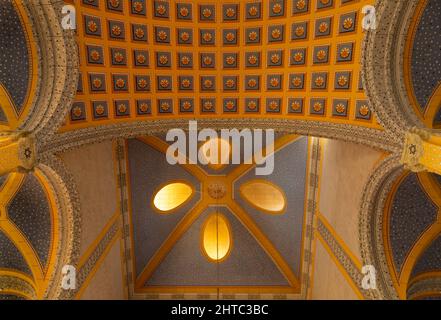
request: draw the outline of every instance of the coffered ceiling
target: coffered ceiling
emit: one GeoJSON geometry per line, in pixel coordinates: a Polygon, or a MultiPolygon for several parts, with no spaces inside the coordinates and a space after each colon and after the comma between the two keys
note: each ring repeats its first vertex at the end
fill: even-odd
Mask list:
{"type": "Polygon", "coordinates": [[[106,124],[140,120],[149,121],[160,118],[199,118],[222,117],[226,118],[257,117],[313,120],[353,124],[366,127],[379,128],[369,108],[364,94],[360,73],[361,42],[364,36],[361,25],[362,7],[374,1],[332,0],[228,1],[224,2],[214,1],[90,1],[74,1],[78,17],[77,41],[79,50],[81,75],[76,99],[63,131],[106,124]]]}

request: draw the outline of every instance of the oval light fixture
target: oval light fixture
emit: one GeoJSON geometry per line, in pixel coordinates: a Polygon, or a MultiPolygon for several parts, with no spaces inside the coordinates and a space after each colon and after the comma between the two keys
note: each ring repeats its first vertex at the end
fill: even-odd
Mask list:
{"type": "Polygon", "coordinates": [[[205,254],[211,262],[220,262],[226,259],[231,251],[232,243],[232,233],[230,228],[229,223],[226,217],[218,212],[214,212],[206,220],[203,226],[202,231],[202,247],[205,254]]]}
{"type": "Polygon", "coordinates": [[[193,187],[187,183],[183,182],[174,182],[168,184],[164,186],[155,193],[153,197],[153,207],[161,212],[165,213],[175,209],[179,207],[189,200],[193,193],[193,187]]]}
{"type": "Polygon", "coordinates": [[[220,138],[214,138],[207,141],[203,143],[199,150],[201,156],[208,164],[212,169],[218,170],[222,168],[229,163],[231,152],[231,146],[229,142],[224,139],[220,138]],[[217,154],[213,150],[217,150],[217,154]]]}
{"type": "Polygon", "coordinates": [[[281,214],[285,212],[286,206],[286,197],[284,191],[277,186],[270,182],[265,180],[260,180],[256,179],[247,182],[242,185],[239,190],[241,195],[249,204],[258,209],[270,214],[281,214]]]}

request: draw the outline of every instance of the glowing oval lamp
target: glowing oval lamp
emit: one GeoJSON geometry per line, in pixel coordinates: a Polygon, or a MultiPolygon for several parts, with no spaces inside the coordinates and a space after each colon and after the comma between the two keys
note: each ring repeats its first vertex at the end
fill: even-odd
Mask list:
{"type": "Polygon", "coordinates": [[[204,251],[206,255],[211,261],[215,262],[219,262],[226,259],[231,249],[232,241],[232,235],[230,229],[229,223],[226,217],[219,213],[212,213],[207,219],[203,227],[202,232],[202,246],[204,251]]]}
{"type": "Polygon", "coordinates": [[[181,182],[174,182],[166,185],[159,190],[153,197],[153,204],[156,209],[163,212],[167,212],[172,210],[184,204],[190,198],[193,193],[192,187],[188,184],[181,182]]]}
{"type": "Polygon", "coordinates": [[[218,170],[224,167],[229,161],[231,150],[231,146],[229,142],[224,139],[218,138],[210,139],[203,144],[200,148],[199,151],[202,156],[211,168],[218,170]],[[213,150],[217,150],[217,157],[214,152],[212,153],[213,150]]]}
{"type": "Polygon", "coordinates": [[[243,198],[253,206],[262,211],[272,214],[279,214],[284,213],[286,206],[286,198],[284,192],[277,186],[267,181],[256,180],[252,180],[247,182],[240,187],[240,192],[243,198]]]}

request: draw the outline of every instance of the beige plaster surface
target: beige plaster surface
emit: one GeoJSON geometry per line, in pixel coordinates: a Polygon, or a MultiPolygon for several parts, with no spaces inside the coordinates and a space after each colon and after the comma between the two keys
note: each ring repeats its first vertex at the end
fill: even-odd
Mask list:
{"type": "Polygon", "coordinates": [[[323,148],[322,173],[320,181],[319,210],[354,254],[357,258],[361,258],[358,235],[359,208],[364,187],[368,180],[372,170],[382,155],[379,151],[361,145],[334,140],[322,139],[323,148]]]}
{"type": "Polygon", "coordinates": [[[312,289],[312,300],[358,300],[357,296],[352,288],[349,284],[347,279],[345,278],[320,241],[317,239],[314,264],[314,273],[312,289]]]}
{"type": "Polygon", "coordinates": [[[123,288],[121,261],[120,242],[118,238],[114,244],[94,275],[88,286],[85,290],[81,298],[83,300],[120,300],[125,299],[123,288]]]}
{"type": "Polygon", "coordinates": [[[62,154],[62,158],[75,181],[79,194],[81,206],[81,231],[80,254],[82,255],[98,236],[112,216],[116,213],[117,207],[117,186],[114,171],[114,166],[112,146],[112,142],[106,142],[87,146],[62,154]]]}

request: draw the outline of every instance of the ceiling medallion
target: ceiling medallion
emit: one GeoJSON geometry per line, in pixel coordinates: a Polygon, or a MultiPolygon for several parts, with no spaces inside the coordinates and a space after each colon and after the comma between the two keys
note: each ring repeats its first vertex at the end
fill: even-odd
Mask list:
{"type": "Polygon", "coordinates": [[[187,17],[189,15],[189,11],[187,7],[182,7],[180,10],[180,15],[183,17],[187,17]]]}
{"type": "Polygon", "coordinates": [[[212,12],[209,8],[205,8],[202,13],[202,14],[205,18],[209,18],[212,14],[212,12]]]}
{"type": "Polygon", "coordinates": [[[135,12],[140,13],[143,9],[143,3],[139,1],[135,1],[133,4],[133,8],[135,12]]]}
{"type": "Polygon", "coordinates": [[[249,10],[248,12],[250,16],[254,16],[253,17],[257,15],[258,13],[258,8],[256,6],[252,6],[249,10]]]}
{"type": "Polygon", "coordinates": [[[359,110],[359,113],[363,116],[367,116],[369,113],[369,109],[366,105],[362,105],[359,110]]]}
{"type": "Polygon", "coordinates": [[[292,84],[296,87],[298,87],[302,85],[302,81],[300,77],[296,77],[292,80],[292,84]]]}
{"type": "Polygon", "coordinates": [[[105,111],[105,110],[104,106],[100,104],[101,105],[98,105],[95,109],[96,114],[99,115],[103,115],[105,111]]]}
{"type": "Polygon", "coordinates": [[[280,4],[276,3],[273,7],[272,9],[273,13],[278,14],[282,11],[282,6],[280,4]]]}
{"type": "Polygon", "coordinates": [[[142,28],[138,28],[135,30],[135,34],[136,38],[140,39],[143,38],[145,33],[144,32],[142,28]]]}
{"type": "Polygon", "coordinates": [[[341,114],[345,112],[346,108],[344,104],[340,103],[338,105],[337,103],[336,109],[337,113],[340,113],[341,114]]]}
{"type": "Polygon", "coordinates": [[[119,6],[120,2],[119,0],[110,0],[109,3],[111,7],[116,8],[119,6]]]}
{"type": "Polygon", "coordinates": [[[208,193],[210,197],[217,200],[217,199],[221,199],[225,197],[226,193],[226,186],[222,183],[217,182],[209,185],[208,186],[208,193]]]}
{"type": "Polygon", "coordinates": [[[76,117],[80,117],[82,114],[83,113],[81,108],[77,106],[78,107],[74,107],[72,113],[73,111],[73,115],[76,117]]]}
{"type": "Polygon", "coordinates": [[[298,101],[294,101],[293,103],[292,101],[291,108],[293,111],[297,111],[300,110],[301,106],[299,102],[298,101]]]}
{"type": "Polygon", "coordinates": [[[299,11],[300,10],[304,9],[306,6],[305,0],[299,0],[298,2],[297,0],[296,7],[299,11]]]}

